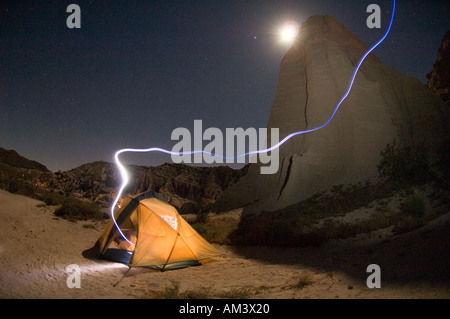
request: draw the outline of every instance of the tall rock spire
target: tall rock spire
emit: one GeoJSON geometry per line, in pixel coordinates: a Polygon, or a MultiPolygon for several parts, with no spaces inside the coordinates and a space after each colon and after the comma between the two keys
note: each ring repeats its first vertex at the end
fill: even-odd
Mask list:
{"type": "MultiPolygon", "coordinates": [[[[248,172],[239,182],[227,190],[217,203],[218,207],[229,208],[246,206],[250,211],[270,211],[294,204],[334,185],[354,183],[377,177],[377,165],[380,160],[380,151],[395,140],[406,145],[422,143],[433,150],[446,134],[448,125],[443,116],[444,104],[437,98],[417,79],[385,65],[372,53],[366,59],[358,72],[353,88],[328,126],[317,131],[294,137],[281,147],[279,171],[272,175],[261,175],[257,164],[250,165],[248,172]]],[[[313,16],[304,23],[294,43],[281,62],[278,84],[268,123],[268,128],[280,128],[280,140],[293,132],[318,127],[327,121],[347,89],[356,65],[368,48],[365,44],[331,16],[313,16]]]]}

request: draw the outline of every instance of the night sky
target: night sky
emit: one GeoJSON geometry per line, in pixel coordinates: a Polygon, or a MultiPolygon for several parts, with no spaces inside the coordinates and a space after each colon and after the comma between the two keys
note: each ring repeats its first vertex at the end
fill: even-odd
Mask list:
{"type": "MultiPolygon", "coordinates": [[[[194,119],[203,119],[203,128],[250,127],[266,127],[278,80],[279,64],[289,47],[279,42],[277,31],[286,20],[293,20],[301,24],[314,14],[331,14],[370,47],[385,32],[393,1],[378,0],[344,1],[327,0],[289,1],[280,0],[136,1],[21,1],[0,2],[0,147],[17,150],[21,155],[46,165],[52,171],[67,170],[92,161],[101,160],[112,162],[115,150],[128,147],[142,148],[157,147],[171,149],[176,142],[170,140],[171,132],[178,127],[192,128],[194,119]],[[366,7],[374,2],[382,7],[382,29],[368,29],[366,7]],[[70,29],[66,26],[67,6],[76,2],[81,8],[81,29],[70,29]]],[[[450,7],[447,1],[398,1],[396,18],[390,36],[374,53],[385,63],[424,82],[436,59],[440,42],[449,27],[450,7]]],[[[171,161],[170,155],[147,154],[126,157],[130,164],[156,165],[171,161]]]]}

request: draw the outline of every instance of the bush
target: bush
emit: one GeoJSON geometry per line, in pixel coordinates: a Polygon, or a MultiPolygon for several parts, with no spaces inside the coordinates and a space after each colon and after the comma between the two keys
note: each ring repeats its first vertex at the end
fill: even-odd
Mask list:
{"type": "Polygon", "coordinates": [[[43,202],[47,205],[51,206],[60,205],[64,202],[65,198],[64,196],[54,192],[47,192],[42,199],[43,202]]]}
{"type": "Polygon", "coordinates": [[[10,182],[9,182],[7,190],[11,193],[17,193],[19,191],[20,187],[20,186],[16,181],[12,181],[10,182]]]}
{"type": "Polygon", "coordinates": [[[199,223],[207,223],[209,219],[210,205],[206,204],[204,204],[202,199],[200,198],[193,202],[184,203],[180,208],[179,211],[180,214],[187,214],[191,213],[196,215],[196,222],[199,223]]]}
{"type": "Polygon", "coordinates": [[[407,199],[400,206],[400,210],[403,214],[415,217],[421,217],[425,215],[425,209],[426,211],[425,203],[424,199],[419,195],[418,194],[414,194],[407,197],[407,199]]]}
{"type": "Polygon", "coordinates": [[[209,242],[214,243],[221,244],[230,244],[231,242],[229,238],[230,234],[237,229],[239,223],[238,219],[228,217],[216,218],[211,218],[205,223],[195,222],[190,225],[203,237],[209,242]]]}
{"type": "Polygon", "coordinates": [[[184,203],[178,210],[180,214],[196,214],[198,210],[198,208],[196,204],[192,202],[186,202],[188,203],[184,203]]]}
{"type": "Polygon", "coordinates": [[[234,288],[229,291],[223,292],[218,296],[222,299],[250,299],[255,293],[255,292],[252,288],[248,287],[242,287],[240,288],[234,288]]]}
{"type": "Polygon", "coordinates": [[[150,298],[153,299],[205,299],[211,296],[211,289],[206,287],[199,287],[193,290],[187,290],[183,292],[180,292],[180,284],[177,282],[172,282],[173,286],[171,287],[167,287],[162,291],[157,291],[151,292],[150,298]]]}
{"type": "Polygon", "coordinates": [[[230,233],[230,239],[234,244],[255,245],[284,246],[302,246],[309,245],[318,246],[323,242],[320,237],[323,235],[318,232],[306,233],[302,231],[304,226],[312,223],[308,217],[305,219],[303,214],[295,211],[288,212],[284,211],[278,211],[274,212],[264,212],[258,215],[248,216],[243,216],[237,228],[230,233]]]}
{"type": "Polygon", "coordinates": [[[203,209],[199,209],[196,214],[196,221],[199,223],[204,223],[204,224],[208,222],[209,218],[209,211],[203,209]]]}
{"type": "Polygon", "coordinates": [[[54,215],[73,221],[79,220],[96,219],[102,219],[103,215],[100,211],[99,206],[95,203],[77,199],[72,197],[68,197],[70,198],[65,199],[61,207],[56,210],[54,215]]]}
{"type": "Polygon", "coordinates": [[[289,287],[300,290],[304,288],[313,284],[314,282],[311,274],[307,273],[304,273],[300,275],[300,276],[294,284],[289,287]]]}
{"type": "Polygon", "coordinates": [[[22,195],[29,197],[33,197],[35,193],[36,189],[36,187],[31,184],[24,181],[18,180],[16,181],[9,181],[7,190],[11,193],[22,195]]]}
{"type": "Polygon", "coordinates": [[[401,220],[396,224],[395,225],[393,229],[393,233],[397,235],[413,231],[425,225],[423,218],[418,218],[411,216],[407,216],[401,220]]]}
{"type": "MultiPolygon", "coordinates": [[[[317,211],[310,214],[310,208],[315,208],[303,205],[309,209],[301,211],[300,204],[296,206],[299,210],[283,210],[272,212],[265,212],[258,215],[247,216],[243,216],[239,224],[234,231],[230,233],[230,240],[235,244],[249,245],[290,246],[301,247],[306,246],[317,247],[333,239],[342,239],[352,237],[362,233],[366,233],[385,228],[397,223],[403,217],[398,214],[394,214],[387,211],[380,213],[373,214],[369,219],[353,223],[348,223],[332,218],[324,219],[328,217],[343,216],[340,213],[336,215],[333,211],[337,210],[328,204],[323,207],[330,211],[327,216],[324,212],[317,211]],[[320,226],[318,222],[322,220],[324,220],[320,226]]],[[[315,202],[317,207],[324,202],[315,202]]]]}
{"type": "Polygon", "coordinates": [[[411,146],[397,145],[394,139],[393,144],[388,144],[384,150],[380,152],[381,158],[379,165],[377,167],[380,177],[399,182],[416,183],[421,183],[429,179],[430,173],[428,161],[427,157],[428,153],[427,149],[422,145],[411,146]]]}

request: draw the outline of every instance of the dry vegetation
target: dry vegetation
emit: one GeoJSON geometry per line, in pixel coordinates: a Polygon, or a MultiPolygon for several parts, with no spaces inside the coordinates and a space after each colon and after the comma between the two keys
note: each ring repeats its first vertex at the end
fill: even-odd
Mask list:
{"type": "Polygon", "coordinates": [[[448,212],[450,208],[446,180],[442,178],[446,174],[440,174],[446,167],[433,168],[428,164],[426,147],[407,147],[397,145],[394,141],[381,152],[381,159],[378,168],[380,179],[376,181],[347,185],[336,185],[330,191],[317,194],[308,199],[280,210],[250,215],[244,213],[241,218],[237,218],[219,214],[207,214],[207,207],[200,207],[193,225],[198,232],[211,242],[221,244],[282,246],[319,246],[333,239],[342,239],[391,227],[395,234],[405,233],[421,227],[436,218],[448,212]]]}
{"type": "Polygon", "coordinates": [[[448,297],[448,262],[441,256],[447,256],[448,213],[450,209],[446,180],[429,173],[427,178],[418,178],[411,184],[413,169],[401,178],[387,175],[378,183],[361,183],[354,185],[337,185],[330,190],[279,211],[249,215],[242,209],[221,213],[210,213],[207,206],[200,202],[190,214],[182,214],[195,229],[224,254],[201,267],[193,267],[171,272],[160,272],[139,270],[124,279],[123,268],[107,268],[111,264],[85,258],[80,252],[89,248],[95,243],[106,222],[96,206],[86,200],[65,197],[53,192],[38,190],[32,196],[45,202],[36,201],[4,192],[3,197],[9,200],[4,202],[3,218],[10,221],[4,223],[3,248],[19,250],[19,254],[8,254],[0,262],[5,274],[2,293],[6,296],[77,298],[95,297],[171,299],[186,299],[313,298],[333,298],[448,297]],[[65,284],[66,275],[61,265],[75,263],[85,266],[86,275],[83,279],[84,290],[68,290],[65,284]],[[375,261],[383,264],[383,283],[391,285],[380,290],[368,290],[365,284],[365,267],[375,261]],[[53,246],[37,245],[29,251],[29,244],[35,245],[37,240],[44,243],[51,242],[53,246]],[[32,281],[23,280],[36,273],[40,276],[32,281]]]}

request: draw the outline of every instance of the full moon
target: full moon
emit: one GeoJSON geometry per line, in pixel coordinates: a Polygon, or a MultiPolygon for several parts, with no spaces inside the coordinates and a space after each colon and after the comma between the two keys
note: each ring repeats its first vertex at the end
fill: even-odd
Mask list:
{"type": "Polygon", "coordinates": [[[294,21],[287,21],[282,27],[280,31],[280,39],[283,43],[292,44],[294,41],[299,31],[299,24],[294,21]]]}

